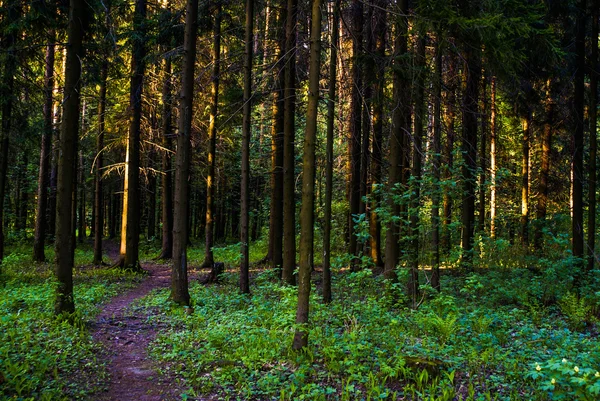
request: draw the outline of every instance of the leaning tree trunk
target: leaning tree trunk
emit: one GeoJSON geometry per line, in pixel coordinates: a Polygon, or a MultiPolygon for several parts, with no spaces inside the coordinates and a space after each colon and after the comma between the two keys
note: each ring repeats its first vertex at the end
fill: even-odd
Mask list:
{"type": "Polygon", "coordinates": [[[332,301],[330,256],[331,248],[332,193],[333,183],[333,166],[334,158],[333,148],[335,115],[337,60],[339,36],[339,22],[340,0],[336,0],[333,11],[332,22],[331,43],[329,73],[329,84],[327,108],[326,160],[326,181],[324,213],[323,256],[323,273],[322,294],[324,303],[329,303],[332,301]]]}
{"type": "Polygon", "coordinates": [[[216,121],[218,113],[220,61],[221,23],[221,3],[219,2],[215,10],[214,29],[213,62],[213,71],[211,93],[211,105],[209,125],[208,174],[207,179],[206,202],[205,241],[205,259],[203,265],[205,267],[211,267],[214,263],[213,249],[214,241],[214,193],[216,153],[217,128],[216,121]]]}
{"type": "Polygon", "coordinates": [[[173,229],[173,261],[171,279],[171,301],[181,305],[190,305],[190,298],[188,286],[187,263],[187,249],[189,234],[189,229],[190,191],[189,187],[191,148],[191,129],[193,112],[194,78],[194,70],[196,55],[196,34],[198,22],[198,0],[188,0],[186,7],[186,18],[185,29],[182,86],[179,111],[175,179],[175,191],[173,229]]]}
{"type": "Polygon", "coordinates": [[[296,59],[295,54],[296,50],[297,10],[298,0],[288,0],[287,7],[285,55],[284,116],[284,136],[283,143],[284,153],[283,211],[284,220],[283,227],[284,240],[283,245],[283,258],[282,277],[283,281],[292,285],[296,283],[294,272],[296,265],[296,228],[295,179],[295,153],[294,149],[295,139],[296,75],[296,59]]]}
{"type": "MultiPolygon", "coordinates": [[[[393,74],[393,102],[392,131],[389,146],[389,164],[390,162],[388,181],[388,206],[392,216],[400,216],[401,208],[394,198],[401,190],[403,171],[405,167],[405,149],[403,149],[406,133],[410,128],[410,105],[404,97],[409,85],[401,72],[405,65],[403,58],[408,53],[408,0],[400,0],[399,14],[396,25],[395,54],[395,68],[393,74]]],[[[399,261],[400,251],[399,243],[400,237],[400,227],[394,220],[390,219],[387,225],[384,274],[387,279],[397,280],[396,268],[399,261]]]]}
{"type": "Polygon", "coordinates": [[[246,0],[246,20],[245,43],[244,70],[243,118],[242,135],[242,161],[241,168],[242,172],[241,185],[241,203],[240,226],[241,257],[240,276],[240,291],[243,293],[250,293],[249,282],[249,219],[250,197],[250,147],[251,125],[251,101],[252,79],[253,37],[254,7],[254,0],[246,0]]]}
{"type": "Polygon", "coordinates": [[[597,110],[598,98],[597,94],[598,86],[598,77],[599,73],[598,66],[598,23],[600,2],[596,0],[593,4],[591,44],[590,93],[589,118],[590,124],[590,143],[589,180],[589,195],[587,248],[588,252],[587,267],[589,271],[593,270],[596,262],[595,248],[596,230],[596,199],[597,177],[596,173],[597,163],[597,140],[596,136],[597,130],[597,110]]]}
{"type": "Polygon", "coordinates": [[[56,218],[56,236],[55,247],[56,263],[55,270],[58,283],[55,294],[55,312],[58,316],[63,313],[73,313],[75,309],[73,294],[73,282],[74,250],[72,238],[72,202],[74,178],[76,174],[75,164],[76,158],[76,146],[78,139],[81,72],[81,60],[83,56],[82,40],[84,32],[84,28],[82,23],[85,3],[83,0],[71,0],[69,18],[63,108],[63,116],[60,133],[59,142],[60,149],[58,163],[57,203],[56,218]]]}
{"type": "Polygon", "coordinates": [[[41,262],[45,262],[45,254],[44,250],[46,237],[46,229],[48,225],[46,217],[46,212],[48,201],[50,171],[51,147],[53,127],[53,94],[54,86],[55,32],[51,31],[48,38],[50,42],[46,47],[44,85],[44,105],[43,109],[44,125],[40,155],[40,164],[38,180],[38,196],[33,252],[33,257],[34,261],[41,262]]]}
{"type": "Polygon", "coordinates": [[[320,54],[321,50],[321,0],[312,0],[312,16],[310,40],[310,57],[308,98],[303,160],[302,201],[300,220],[301,225],[300,250],[300,257],[298,277],[298,300],[296,316],[297,327],[293,342],[293,350],[300,350],[308,345],[308,332],[305,326],[308,322],[309,310],[309,301],[311,285],[310,278],[313,265],[314,237],[314,196],[315,174],[315,146],[317,130],[317,122],[319,91],[320,54]]]}
{"type": "Polygon", "coordinates": [[[145,33],[144,28],[146,16],[146,0],[136,0],[133,26],[136,33],[133,38],[133,46],[131,64],[132,73],[130,89],[130,103],[131,113],[130,124],[127,139],[127,143],[122,211],[120,258],[118,264],[125,268],[136,270],[140,269],[139,262],[140,211],[141,207],[139,182],[140,150],[143,80],[145,69],[145,62],[146,50],[144,44],[145,33]]]}

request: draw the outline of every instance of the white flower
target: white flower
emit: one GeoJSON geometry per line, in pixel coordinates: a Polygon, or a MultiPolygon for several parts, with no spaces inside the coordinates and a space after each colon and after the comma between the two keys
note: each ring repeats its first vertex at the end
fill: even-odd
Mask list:
{"type": "Polygon", "coordinates": [[[574,369],[575,373],[579,373],[579,369],[580,370],[578,366],[575,366],[574,369]]]}
{"type": "Polygon", "coordinates": [[[567,363],[567,359],[565,358],[563,358],[562,361],[562,363],[567,363]]]}
{"type": "Polygon", "coordinates": [[[555,378],[552,378],[551,380],[551,384],[554,385],[556,384],[556,382],[555,378]]]}
{"type": "Polygon", "coordinates": [[[595,374],[595,377],[600,378],[600,373],[598,370],[595,374]]]}
{"type": "Polygon", "coordinates": [[[538,364],[536,364],[536,369],[537,371],[541,371],[542,369],[540,365],[538,364]]]}

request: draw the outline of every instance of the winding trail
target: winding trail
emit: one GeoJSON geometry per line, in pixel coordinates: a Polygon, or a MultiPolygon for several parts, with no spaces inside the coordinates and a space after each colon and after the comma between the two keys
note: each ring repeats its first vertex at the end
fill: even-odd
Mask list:
{"type": "MultiPolygon", "coordinates": [[[[161,288],[168,288],[170,284],[170,268],[166,265],[151,263],[144,263],[143,268],[149,272],[139,286],[113,299],[107,304],[102,307],[102,311],[97,317],[91,329],[94,340],[102,344],[108,353],[99,357],[106,363],[110,378],[107,390],[96,395],[94,399],[99,400],[133,400],[140,401],[181,400],[181,395],[183,391],[181,383],[173,377],[162,377],[156,370],[155,362],[150,359],[147,350],[148,346],[155,338],[162,327],[154,323],[149,323],[147,315],[133,312],[130,307],[132,302],[148,294],[151,290],[161,288]]],[[[112,251],[107,249],[110,257],[112,251]]]]}

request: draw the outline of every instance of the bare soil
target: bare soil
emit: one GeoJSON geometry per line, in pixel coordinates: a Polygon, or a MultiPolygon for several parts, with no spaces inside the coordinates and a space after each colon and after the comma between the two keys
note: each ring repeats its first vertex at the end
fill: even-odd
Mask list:
{"type": "MultiPolygon", "coordinates": [[[[154,323],[150,322],[146,314],[134,312],[131,308],[132,302],[146,295],[153,289],[166,288],[170,286],[170,269],[168,265],[152,263],[145,263],[141,266],[149,273],[139,286],[111,300],[108,304],[104,305],[101,312],[92,326],[92,335],[95,340],[103,345],[106,351],[100,358],[106,363],[110,379],[106,391],[95,395],[94,400],[134,400],[141,401],[180,400],[183,392],[183,385],[174,377],[163,377],[158,373],[156,363],[149,358],[147,351],[148,346],[156,337],[161,328],[154,323]]],[[[114,244],[106,243],[107,254],[112,257],[116,257],[116,248],[114,244]]]]}

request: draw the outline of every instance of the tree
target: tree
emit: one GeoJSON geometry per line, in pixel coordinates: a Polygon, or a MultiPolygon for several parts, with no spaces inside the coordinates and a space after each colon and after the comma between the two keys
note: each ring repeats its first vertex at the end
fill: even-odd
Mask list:
{"type": "Polygon", "coordinates": [[[78,141],[81,73],[81,61],[83,57],[83,42],[85,14],[85,2],[81,0],[70,0],[67,50],[66,54],[63,111],[63,117],[60,131],[59,142],[58,177],[57,192],[56,229],[55,254],[56,258],[55,271],[58,283],[55,294],[55,312],[58,316],[63,313],[73,313],[75,309],[73,294],[73,278],[72,273],[74,262],[74,250],[72,238],[72,207],[73,185],[75,174],[76,145],[78,141]]]}
{"type": "Polygon", "coordinates": [[[163,105],[162,109],[161,130],[162,144],[164,148],[162,155],[162,165],[163,173],[161,181],[161,188],[162,208],[161,212],[162,220],[162,244],[159,259],[171,259],[173,254],[173,203],[171,154],[172,142],[172,121],[171,102],[172,94],[171,59],[167,56],[164,61],[164,78],[162,92],[161,96],[163,105]]]}
{"type": "Polygon", "coordinates": [[[171,293],[170,297],[172,301],[181,305],[190,305],[190,298],[188,286],[187,265],[187,248],[189,232],[188,228],[189,220],[188,212],[190,208],[189,201],[189,185],[191,150],[191,130],[193,111],[194,83],[194,71],[196,56],[196,43],[198,20],[198,0],[188,0],[186,4],[186,13],[183,62],[182,68],[183,72],[179,111],[175,179],[175,189],[173,227],[173,261],[171,277],[171,293]]]}
{"type": "Polygon", "coordinates": [[[283,247],[283,257],[282,278],[284,282],[292,285],[296,282],[294,272],[296,265],[296,226],[295,177],[295,153],[294,149],[295,137],[296,78],[296,50],[297,0],[288,0],[287,7],[285,53],[284,63],[285,67],[284,100],[284,129],[283,150],[284,154],[283,167],[283,214],[284,218],[283,229],[284,240],[283,247]]]}
{"type": "Polygon", "coordinates": [[[44,104],[43,108],[44,128],[41,145],[38,181],[38,199],[36,215],[34,244],[33,249],[33,257],[34,261],[41,262],[45,262],[45,254],[44,250],[46,238],[46,232],[47,224],[46,213],[48,198],[50,171],[51,146],[53,129],[53,94],[54,86],[55,34],[52,30],[48,36],[49,43],[46,47],[45,62],[44,85],[44,104]]]}
{"type": "Polygon", "coordinates": [[[142,108],[143,80],[145,72],[145,58],[146,54],[145,43],[145,33],[144,22],[146,18],[146,0],[136,0],[135,5],[133,25],[135,33],[132,38],[131,77],[130,92],[130,123],[127,138],[127,145],[125,165],[125,174],[123,194],[120,258],[117,264],[125,268],[136,270],[140,269],[139,258],[140,208],[141,210],[139,179],[140,155],[140,143],[142,108]]]}
{"type": "Polygon", "coordinates": [[[251,109],[252,75],[253,39],[254,5],[254,0],[246,0],[246,19],[244,65],[244,83],[243,106],[242,145],[242,156],[241,203],[240,228],[241,255],[240,278],[240,291],[243,293],[250,293],[249,282],[249,218],[250,196],[250,147],[251,125],[251,109]]]}
{"type": "Polygon", "coordinates": [[[318,111],[321,44],[321,0],[312,0],[312,14],[310,41],[310,54],[309,77],[308,99],[306,119],[306,128],[304,142],[302,192],[302,202],[300,218],[301,229],[300,238],[300,257],[298,277],[298,300],[296,316],[296,322],[299,326],[296,330],[293,342],[293,350],[300,350],[308,345],[308,332],[302,325],[308,324],[310,288],[311,290],[310,276],[312,271],[314,244],[314,192],[315,170],[315,148],[317,129],[317,115],[318,111]]]}
{"type": "Polygon", "coordinates": [[[599,73],[598,66],[598,24],[600,3],[597,0],[592,2],[592,22],[591,43],[590,74],[590,88],[589,111],[590,133],[589,178],[589,195],[587,249],[588,250],[587,267],[589,271],[593,270],[596,262],[595,250],[596,228],[596,200],[597,176],[596,172],[597,164],[597,117],[598,95],[598,77],[599,73]]]}
{"type": "Polygon", "coordinates": [[[218,114],[219,86],[221,39],[221,4],[219,1],[215,7],[214,32],[212,85],[211,90],[211,105],[209,125],[208,173],[207,180],[206,211],[205,236],[205,260],[203,264],[206,267],[213,265],[214,261],[212,248],[214,244],[214,192],[217,127],[216,122],[218,114]]]}

